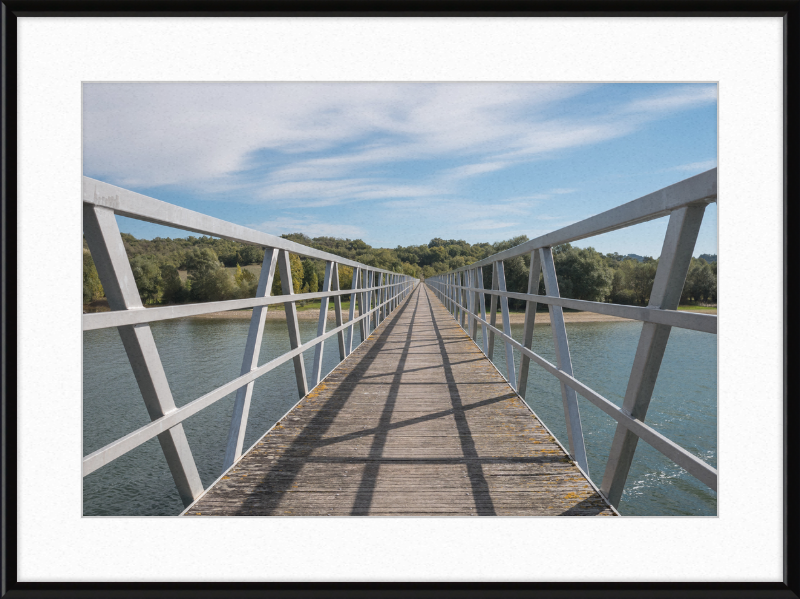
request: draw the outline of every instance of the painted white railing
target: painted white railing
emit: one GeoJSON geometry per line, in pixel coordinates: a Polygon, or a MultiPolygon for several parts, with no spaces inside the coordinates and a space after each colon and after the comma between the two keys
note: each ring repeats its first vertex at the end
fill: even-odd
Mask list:
{"type": "Polygon", "coordinates": [[[254,381],[289,360],[293,360],[299,398],[306,396],[310,391],[302,353],[313,348],[312,389],[321,381],[324,339],[337,335],[340,361],[345,359],[353,350],[353,328],[358,323],[363,340],[410,294],[418,280],[408,276],[376,268],[173,205],[84,176],[83,181],[83,231],[112,312],[82,315],[83,330],[117,327],[152,422],[82,458],[84,477],[154,437],[158,438],[182,501],[189,506],[204,490],[181,423],[186,419],[235,391],[236,397],[226,448],[223,472],[241,457],[254,381]],[[265,253],[255,298],[144,309],[116,221],[115,214],[263,247],[265,253]],[[243,308],[253,308],[240,376],[179,408],[175,405],[149,324],[155,321],[243,308]],[[286,312],[291,350],[261,366],[257,366],[267,308],[282,303],[286,312]],[[294,294],[289,253],[327,261],[322,291],[318,293],[294,294]],[[296,301],[321,299],[317,337],[301,345],[296,301]],[[353,267],[352,289],[340,290],[338,265],[353,267]],[[269,297],[277,265],[284,295],[269,297]],[[336,327],[326,332],[328,305],[332,298],[336,327]],[[342,295],[351,295],[348,321],[344,324],[341,303],[342,295]]]}
{"type": "Polygon", "coordinates": [[[456,270],[429,278],[425,281],[477,343],[479,327],[482,333],[480,346],[488,358],[492,359],[495,335],[504,340],[508,381],[524,400],[531,359],[560,380],[570,454],[588,476],[589,472],[576,391],[618,422],[600,489],[614,506],[618,505],[626,482],[638,440],[642,439],[716,492],[718,471],[644,423],[672,326],[717,334],[717,316],[677,311],[705,208],[710,203],[717,201],[717,170],[713,169],[643,197],[456,270]],[[666,216],[669,221],[648,306],[638,307],[561,298],[553,260],[552,247],[666,216]],[[562,307],[644,321],[622,408],[616,405],[574,378],[562,307]],[[532,351],[531,344],[537,303],[548,304],[557,358],[557,367],[532,351]],[[503,260],[530,253],[530,267],[527,293],[507,292],[503,260]],[[526,303],[522,344],[511,337],[508,298],[523,299],[526,303]],[[484,289],[483,267],[492,267],[492,289],[484,289]],[[495,326],[498,297],[502,319],[502,330],[495,326]],[[515,371],[514,350],[521,352],[519,377],[515,371]],[[547,295],[537,295],[541,270],[547,295]],[[485,295],[490,295],[490,316],[487,322],[485,295]]]}

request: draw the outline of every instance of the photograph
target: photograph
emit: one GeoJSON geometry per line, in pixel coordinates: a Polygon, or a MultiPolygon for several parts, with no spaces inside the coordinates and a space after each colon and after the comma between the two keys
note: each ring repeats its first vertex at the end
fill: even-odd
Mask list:
{"type": "Polygon", "coordinates": [[[561,516],[718,517],[717,171],[719,86],[716,81],[654,82],[542,81],[490,82],[84,81],[81,85],[82,220],[82,517],[211,516],[548,517],[561,516]]]}

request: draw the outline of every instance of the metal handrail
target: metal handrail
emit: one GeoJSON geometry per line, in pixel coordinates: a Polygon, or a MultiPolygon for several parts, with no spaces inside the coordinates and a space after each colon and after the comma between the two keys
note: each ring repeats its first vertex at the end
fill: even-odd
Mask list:
{"type": "Polygon", "coordinates": [[[183,421],[233,392],[237,393],[227,441],[223,472],[240,459],[254,382],[258,378],[292,359],[300,398],[308,395],[309,387],[302,354],[314,348],[314,366],[311,374],[312,388],[318,385],[322,377],[321,366],[325,339],[337,335],[341,362],[353,351],[354,326],[358,325],[363,340],[406,299],[419,281],[413,277],[373,267],[183,208],[90,178],[83,177],[83,206],[84,234],[112,311],[82,315],[83,331],[117,327],[151,419],[150,423],[84,457],[83,477],[91,473],[153,438],[158,438],[184,506],[189,505],[204,491],[191,450],[182,427],[183,421]],[[141,302],[115,216],[119,215],[263,247],[265,254],[255,298],[145,309],[141,302]],[[253,308],[240,376],[179,408],[175,405],[150,328],[149,322],[244,308],[253,308]],[[282,303],[286,311],[291,350],[261,366],[257,366],[266,312],[269,306],[282,303]],[[327,261],[322,292],[294,294],[289,253],[327,261]],[[301,343],[295,302],[321,298],[317,337],[306,343],[301,343]],[[352,289],[339,289],[338,265],[353,266],[352,289]],[[283,295],[269,297],[276,269],[280,272],[283,295]],[[334,300],[335,328],[326,331],[329,298],[334,300]],[[341,303],[342,295],[351,295],[348,321],[344,324],[341,303]]]}
{"type": "Polygon", "coordinates": [[[493,255],[469,265],[424,280],[475,342],[482,332],[482,350],[490,360],[493,356],[494,338],[498,335],[505,344],[508,381],[521,397],[525,398],[530,360],[535,362],[560,381],[571,456],[589,477],[589,472],[576,391],[618,422],[600,490],[615,507],[619,504],[638,440],[642,439],[713,490],[717,489],[717,470],[644,423],[646,415],[671,328],[676,327],[717,334],[717,315],[681,313],[677,309],[706,205],[717,201],[717,170],[713,169],[597,215],[493,255]],[[642,307],[560,298],[551,247],[666,216],[670,217],[648,307],[642,307]],[[573,374],[562,307],[615,316],[644,322],[624,400],[621,408],[576,379],[573,374]],[[558,364],[554,365],[530,349],[537,303],[548,304],[558,364]],[[527,293],[509,292],[506,288],[503,261],[530,253],[530,267],[527,293]],[[522,344],[511,337],[508,297],[526,301],[522,344]],[[483,266],[492,266],[492,289],[483,288],[483,266]],[[517,379],[513,350],[521,353],[521,366],[517,379]],[[540,270],[544,277],[546,295],[538,295],[540,270]],[[502,329],[496,326],[497,299],[501,305],[502,329]],[[489,319],[486,314],[485,295],[491,298],[489,319]]]}

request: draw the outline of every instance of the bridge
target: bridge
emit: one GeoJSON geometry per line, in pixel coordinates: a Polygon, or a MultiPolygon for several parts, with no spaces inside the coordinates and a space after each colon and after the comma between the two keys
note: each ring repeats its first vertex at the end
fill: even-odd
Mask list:
{"type": "Polygon", "coordinates": [[[672,327],[717,334],[716,316],[676,311],[706,205],[716,201],[716,168],[460,269],[420,282],[410,276],[378,269],[182,208],[86,177],[83,181],[84,233],[112,311],[83,315],[83,330],[117,327],[152,422],[84,457],[84,477],[155,437],[160,444],[187,515],[615,515],[639,440],[646,442],[714,491],[718,475],[714,468],[646,424],[646,414],[672,327]],[[120,215],[263,247],[265,254],[255,298],[143,309],[114,215],[120,215]],[[560,298],[552,247],[662,217],[670,217],[650,299],[646,308],[560,298]],[[176,408],[149,324],[156,321],[244,308],[253,309],[239,377],[176,408]],[[563,307],[644,322],[622,407],[618,406],[577,379],[573,375],[563,307]],[[231,394],[236,393],[220,477],[204,489],[181,422],[231,394]],[[254,381],[292,360],[299,402],[247,451],[243,446],[254,381]],[[528,373],[533,364],[559,380],[568,437],[564,446],[525,403],[528,373]],[[590,477],[577,394],[616,421],[616,431],[599,485],[590,477]],[[266,312],[271,305],[284,306],[290,351],[258,366],[266,312]],[[291,282],[290,253],[327,262],[322,292],[295,294],[291,282]],[[531,348],[538,303],[548,305],[557,359],[554,365],[531,348]],[[506,289],[504,260],[527,254],[531,256],[527,294],[506,289]],[[296,302],[321,299],[317,336],[305,344],[300,339],[296,302]],[[523,299],[526,310],[521,343],[511,335],[508,298],[523,299]],[[324,340],[337,337],[340,364],[324,377],[322,367],[324,340]],[[506,371],[503,376],[492,363],[496,340],[504,347],[506,371]],[[340,289],[338,266],[353,267],[352,289],[340,289]],[[269,296],[277,270],[285,295],[269,296]],[[335,326],[327,331],[328,302],[333,302],[335,326]],[[307,374],[302,353],[313,352],[313,369],[307,374]],[[348,314],[342,313],[341,296],[351,297],[348,314]],[[484,269],[491,269],[491,286],[484,287],[484,269]],[[547,295],[537,294],[541,272],[547,295]],[[354,327],[358,326],[362,342],[354,345],[354,327]]]}

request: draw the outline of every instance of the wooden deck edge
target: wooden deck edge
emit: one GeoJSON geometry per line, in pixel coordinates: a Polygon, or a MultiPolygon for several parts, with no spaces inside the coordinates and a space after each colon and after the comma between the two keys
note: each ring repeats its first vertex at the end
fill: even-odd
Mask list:
{"type": "MultiPolygon", "coordinates": [[[[448,310],[434,292],[433,297],[442,307],[456,322],[460,330],[464,335],[480,352],[492,366],[502,379],[508,384],[509,388],[513,391],[523,404],[551,436],[572,462],[589,484],[597,493],[616,516],[622,516],[582,468],[578,464],[560,441],[526,401],[510,384],[507,379],[488,356],[484,352],[474,339],[471,338],[468,333],[460,324],[453,314],[448,310]]],[[[537,516],[540,517],[561,517],[559,516],[537,516]]],[[[434,290],[426,285],[427,289],[434,290]]]]}
{"type": "Polygon", "coordinates": [[[307,394],[301,398],[294,404],[260,437],[228,468],[223,471],[198,497],[181,512],[176,517],[184,516],[189,511],[224,477],[234,468],[282,421],[304,400],[331,375],[354,354],[360,346],[382,328],[384,324],[412,297],[414,292],[419,287],[419,283],[407,297],[400,302],[397,306],[370,334],[367,338],[362,340],[360,344],[347,356],[342,360],[328,373],[319,382],[315,387],[309,390],[307,394]]]}

